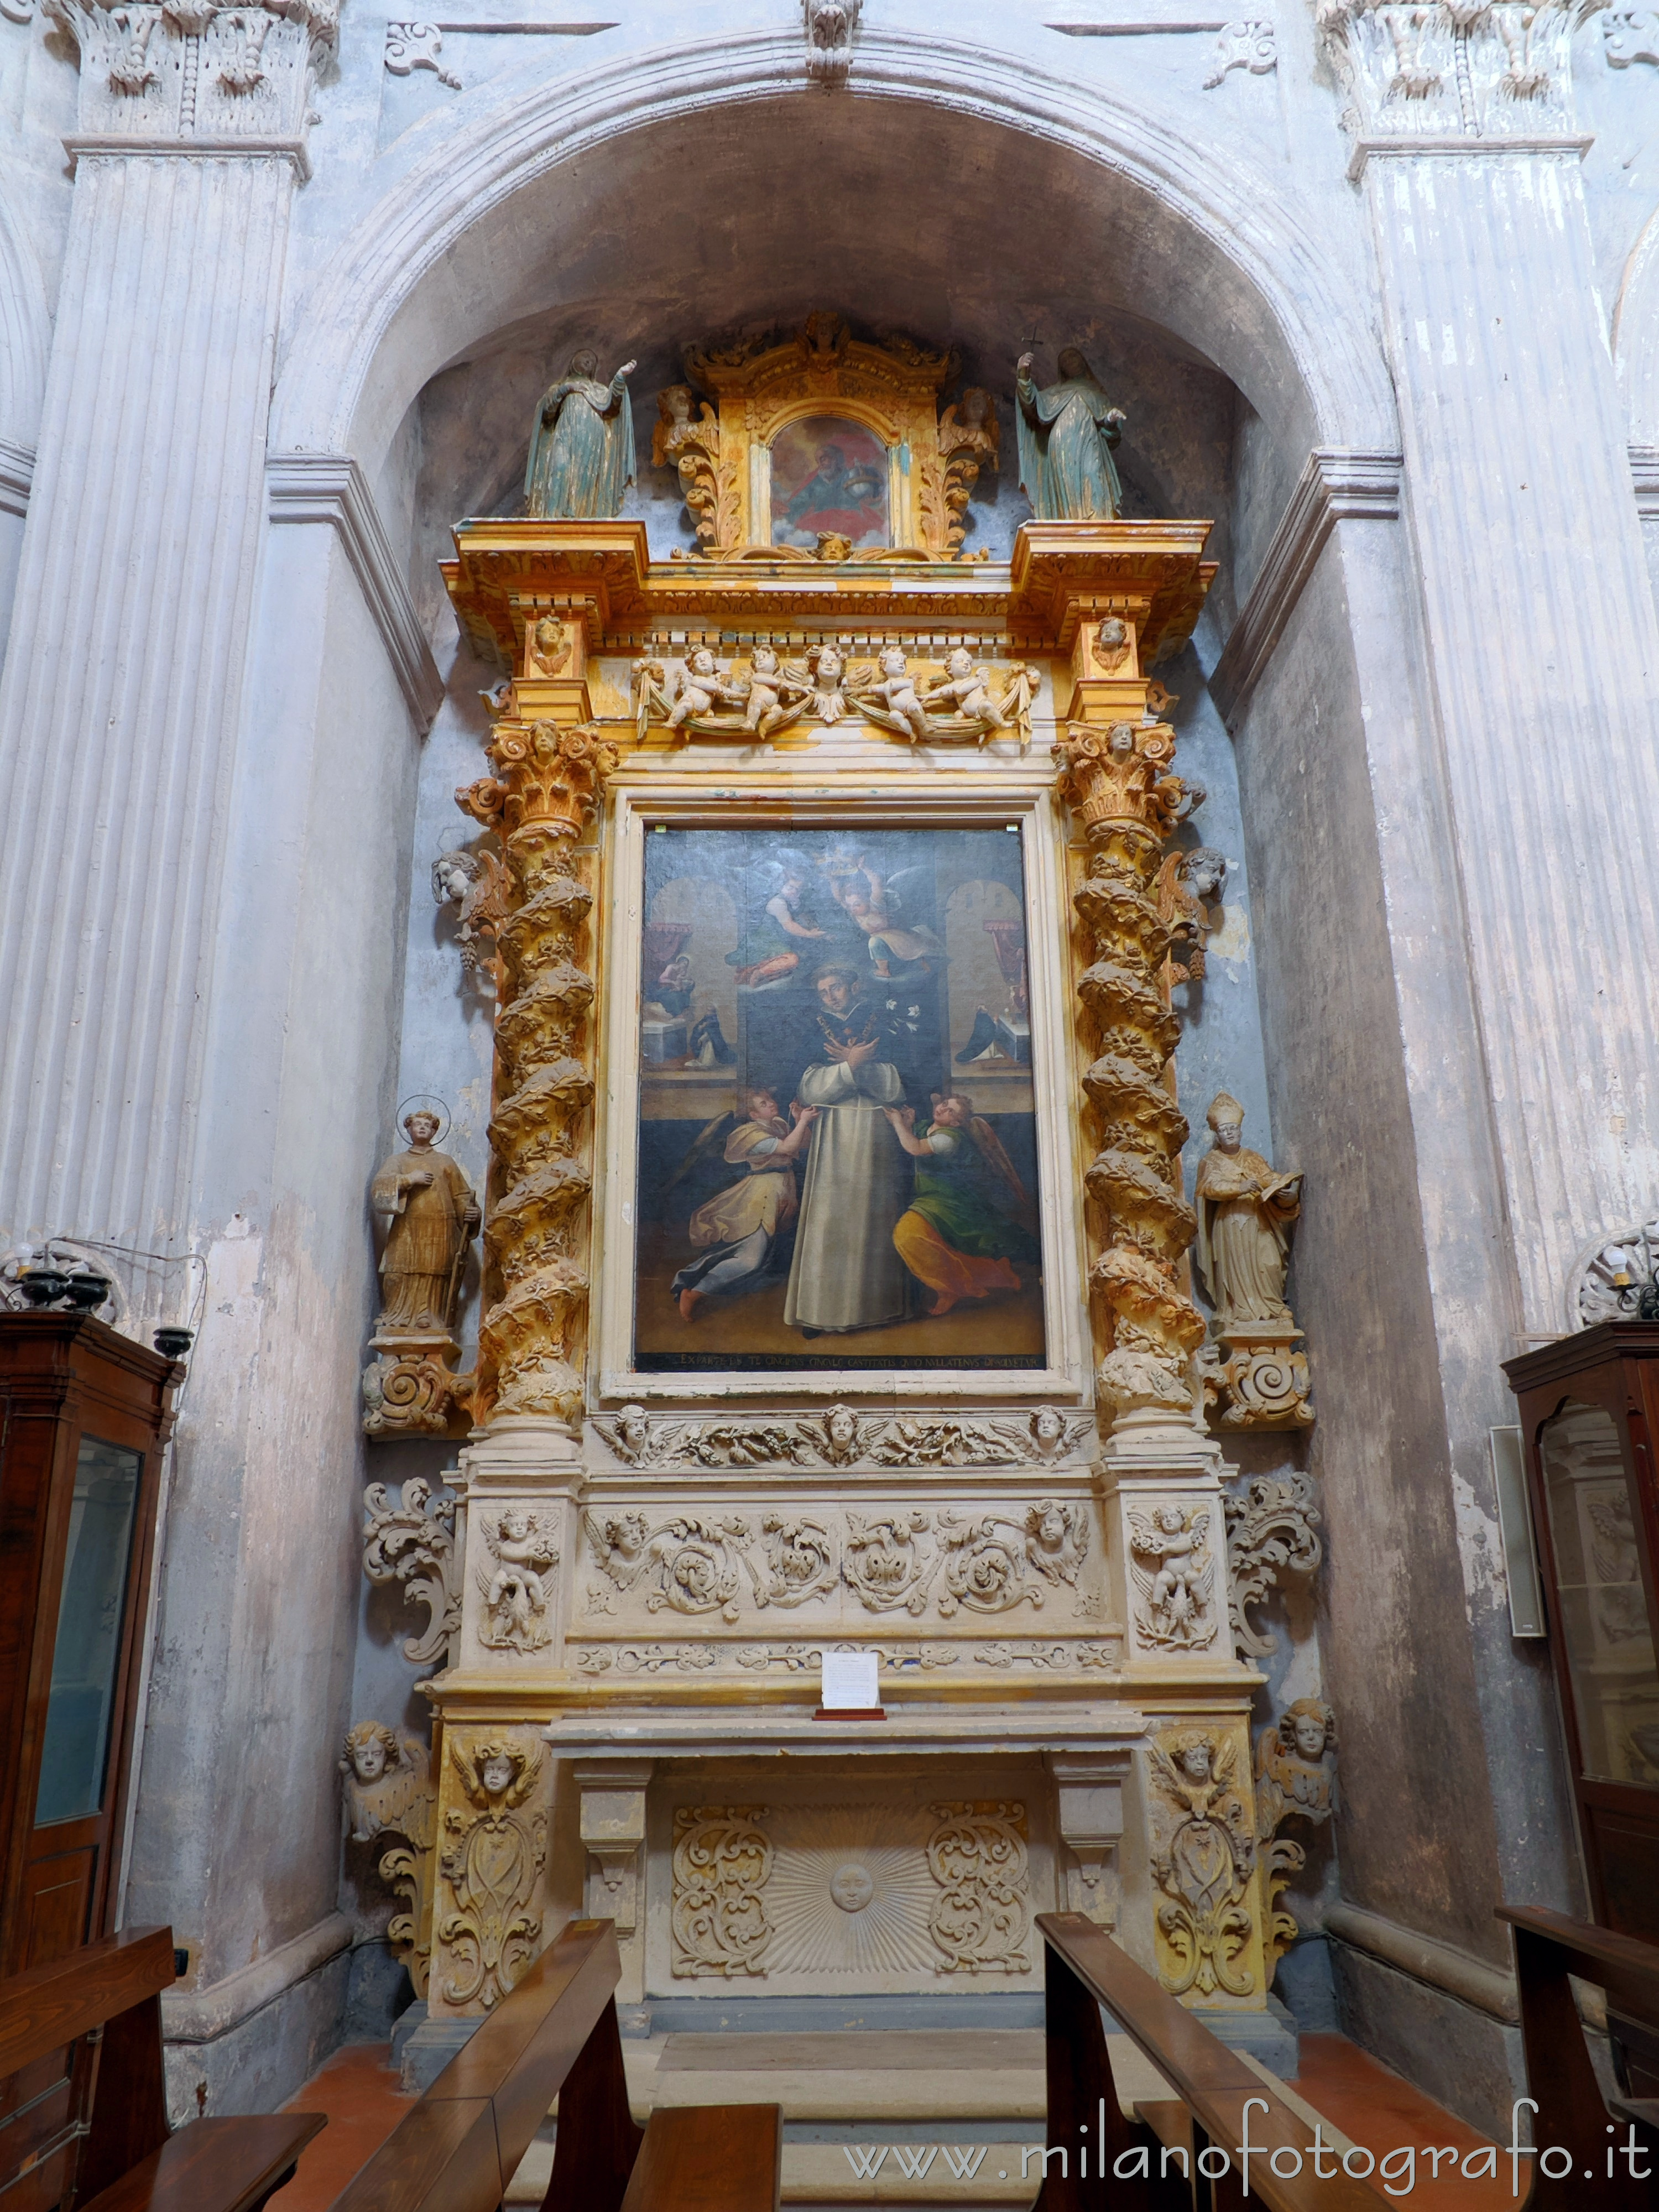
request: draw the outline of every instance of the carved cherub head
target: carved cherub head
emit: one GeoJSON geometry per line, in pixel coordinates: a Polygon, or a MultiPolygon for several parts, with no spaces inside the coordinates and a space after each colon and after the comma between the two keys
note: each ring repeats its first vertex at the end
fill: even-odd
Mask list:
{"type": "Polygon", "coordinates": [[[689,657],[686,664],[690,672],[695,676],[711,677],[717,673],[714,654],[708,647],[696,648],[689,657]]]}
{"type": "Polygon", "coordinates": [[[1123,764],[1134,757],[1136,750],[1136,734],[1133,726],[1125,721],[1112,726],[1109,733],[1108,743],[1109,753],[1115,761],[1123,764]]]}
{"type": "Polygon", "coordinates": [[[1031,1509],[1028,1517],[1028,1527],[1040,1546],[1046,1550],[1058,1550],[1065,1544],[1067,1530],[1064,1510],[1055,1500],[1047,1500],[1031,1509]]]}
{"type": "Polygon", "coordinates": [[[1207,1737],[1200,1735],[1188,1741],[1178,1748],[1176,1754],[1176,1763],[1188,1779],[1193,1782],[1206,1782],[1212,1778],[1214,1762],[1214,1747],[1207,1737]]]}
{"type": "Polygon", "coordinates": [[[667,386],[658,393],[659,413],[664,421],[676,427],[683,427],[690,423],[695,397],[690,386],[683,384],[667,386]]]}
{"type": "Polygon", "coordinates": [[[532,1532],[532,1520],[529,1512],[520,1507],[512,1507],[501,1515],[498,1525],[500,1535],[510,1542],[520,1542],[528,1538],[532,1532]]]}
{"type": "Polygon", "coordinates": [[[649,1437],[649,1421],[644,1407],[639,1404],[630,1403],[622,1407],[617,1417],[617,1432],[630,1450],[638,1450],[645,1445],[649,1437]]]}
{"type": "Polygon", "coordinates": [[[946,673],[951,679],[958,680],[974,674],[975,664],[973,655],[964,647],[959,647],[951,650],[946,659],[946,673]]]}
{"type": "Polygon", "coordinates": [[[807,654],[808,666],[820,685],[829,687],[839,683],[846,666],[845,655],[835,641],[825,641],[811,648],[807,654]]]}
{"type": "Polygon", "coordinates": [[[605,1533],[612,1551],[623,1561],[632,1564],[643,1551],[648,1537],[648,1527],[645,1516],[636,1512],[629,1512],[605,1523],[605,1533]]]}
{"type": "Polygon", "coordinates": [[[751,656],[751,672],[764,676],[776,675],[780,667],[776,652],[770,646],[758,645],[753,650],[751,656]]]}
{"type": "Polygon", "coordinates": [[[338,1763],[341,1773],[354,1775],[358,1784],[367,1786],[377,1782],[390,1766],[396,1765],[401,1753],[394,1732],[383,1723],[365,1721],[352,1727],[345,1740],[343,1755],[338,1763]]]}
{"type": "Polygon", "coordinates": [[[1065,1426],[1063,1416],[1053,1407],[1043,1407],[1036,1409],[1032,1417],[1031,1425],[1034,1441],[1042,1449],[1050,1449],[1058,1446],[1064,1437],[1065,1426]]]}
{"type": "Polygon", "coordinates": [[[540,1752],[505,1739],[489,1739],[475,1745],[469,1754],[459,1743],[451,1741],[451,1756],[469,1798],[492,1812],[521,1804],[535,1784],[541,1765],[540,1752]]]}
{"type": "Polygon", "coordinates": [[[1164,1533],[1170,1534],[1181,1534],[1186,1532],[1186,1519],[1184,1512],[1179,1506],[1167,1503],[1154,1509],[1152,1517],[1155,1527],[1164,1533]]]}
{"type": "Polygon", "coordinates": [[[1111,617],[1103,620],[1099,626],[1097,639],[1097,650],[1103,659],[1124,653],[1128,641],[1127,624],[1120,617],[1111,617]]]}
{"type": "Polygon", "coordinates": [[[433,862],[431,876],[434,902],[441,905],[462,901],[474,881],[478,869],[476,856],[459,849],[444,852],[433,862]]]}
{"type": "Polygon", "coordinates": [[[1225,856],[1216,849],[1201,846],[1194,848],[1184,854],[1181,863],[1181,873],[1187,884],[1201,903],[1208,904],[1219,898],[1224,888],[1228,863],[1225,856]]]}
{"type": "Polygon", "coordinates": [[[968,386],[964,389],[958,402],[959,418],[966,426],[975,427],[983,422],[991,407],[990,392],[981,387],[968,386]]]}
{"type": "Polygon", "coordinates": [[[1334,1710],[1324,1699],[1310,1698],[1295,1701],[1281,1717],[1279,1724],[1279,1736],[1285,1748],[1310,1764],[1320,1762],[1328,1752],[1336,1749],[1336,1725],[1334,1710]]]}
{"type": "Polygon", "coordinates": [[[907,659],[902,648],[890,646],[882,651],[879,657],[879,665],[883,675],[888,678],[902,677],[907,673],[907,659]]]}
{"type": "Polygon", "coordinates": [[[855,1441],[857,1433],[856,1416],[843,1405],[831,1407],[825,1416],[825,1429],[831,1443],[840,1450],[850,1449],[855,1441]]]}

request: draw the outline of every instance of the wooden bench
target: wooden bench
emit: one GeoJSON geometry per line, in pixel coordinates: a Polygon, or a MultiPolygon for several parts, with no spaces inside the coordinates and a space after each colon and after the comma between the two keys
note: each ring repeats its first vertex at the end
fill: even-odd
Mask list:
{"type": "Polygon", "coordinates": [[[326,2122],[314,2114],[200,2119],[172,2134],[166,2112],[159,1994],[178,1978],[172,1931],[154,1928],[123,1932],[0,1983],[0,2187],[8,2212],[39,2212],[72,2202],[77,2212],[255,2212],[291,2176],[300,2153],[326,2122]]]}
{"type": "Polygon", "coordinates": [[[1528,2212],[1574,2212],[1591,2203],[1609,2212],[1650,2212],[1659,2195],[1659,2080],[1650,2071],[1659,2051],[1659,1948],[1597,1925],[1540,1909],[1504,1906],[1497,1914],[1512,1928],[1528,2092],[1539,2108],[1533,2118],[1534,2142],[1546,2152],[1558,2146],[1571,2161],[1557,2173],[1546,2173],[1540,2158],[1528,2212]],[[1604,2100],[1580,2021],[1570,1975],[1604,1990],[1620,2097],[1610,2109],[1604,2100]],[[1595,2196],[1583,2186],[1586,2171],[1594,2177],[1595,2196]],[[1633,2160],[1624,2154],[1632,2137],[1638,2149],[1633,2160]]]}
{"type": "Polygon", "coordinates": [[[1346,2173],[1334,2148],[1234,2053],[1129,1957],[1106,1931],[1079,1914],[1039,1915],[1045,1946],[1048,2120],[1044,2178],[1036,2203],[1039,2212],[1227,2212],[1246,2204],[1241,2168],[1248,2165],[1249,2199],[1275,2212],[1377,2212],[1379,2195],[1365,2179],[1346,2173]],[[1141,2105],[1132,2121],[1121,2110],[1100,2014],[1101,2005],[1177,2093],[1177,2100],[1141,2105]],[[1062,2148],[1071,2154],[1060,2166],[1053,2162],[1062,2148]]]}
{"type": "Polygon", "coordinates": [[[573,1921],[483,2021],[332,2206],[331,2212],[497,2212],[507,2187],[557,2096],[558,2117],[553,2169],[543,2212],[777,2212],[782,2117],[777,2106],[676,2107],[654,2114],[644,2131],[631,2119],[614,1996],[621,1969],[613,1923],[608,1921],[573,1921]]]}

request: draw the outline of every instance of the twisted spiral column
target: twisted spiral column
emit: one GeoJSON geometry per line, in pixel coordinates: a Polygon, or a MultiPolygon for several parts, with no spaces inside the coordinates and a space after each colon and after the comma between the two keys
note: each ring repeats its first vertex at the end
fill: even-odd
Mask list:
{"type": "Polygon", "coordinates": [[[1188,793],[1173,770],[1174,732],[1166,723],[1117,721],[1108,727],[1074,722],[1056,748],[1061,794],[1068,800],[1089,845],[1089,870],[1073,902],[1088,938],[1091,961],[1078,982],[1095,1054],[1081,1080],[1096,1120],[1098,1149],[1084,1177],[1102,1235],[1090,1277],[1107,1341],[1097,1378],[1100,1397],[1113,1414],[1112,1440],[1118,1453],[1189,1454],[1198,1446],[1188,1361],[1206,1335],[1204,1321],[1179,1281],[1178,1267],[1195,1234],[1196,1220],[1182,1192],[1180,1154],[1188,1130],[1165,1077],[1180,1027],[1159,977],[1171,939],[1153,894],[1158,868],[1188,793]]]}
{"type": "Polygon", "coordinates": [[[502,962],[501,999],[495,1024],[495,1105],[489,1132],[493,1158],[485,1221],[486,1295],[471,1402],[476,1425],[514,1415],[578,1421],[583,1401],[580,1361],[588,1304],[587,1254],[591,1226],[593,977],[584,964],[592,892],[579,874],[574,848],[619,755],[587,726],[520,719],[515,684],[487,749],[496,772],[456,793],[459,805],[501,837],[510,877],[510,912],[498,939],[502,962]]]}

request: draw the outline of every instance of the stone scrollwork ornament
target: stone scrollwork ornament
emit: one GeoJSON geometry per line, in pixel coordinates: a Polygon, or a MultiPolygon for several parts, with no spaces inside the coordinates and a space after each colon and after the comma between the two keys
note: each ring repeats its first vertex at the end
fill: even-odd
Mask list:
{"type": "Polygon", "coordinates": [[[1094,1427],[1090,1419],[1044,1406],[1023,1419],[860,1415],[844,1407],[833,1407],[823,1416],[738,1422],[651,1415],[639,1405],[625,1405],[615,1416],[597,1418],[592,1425],[617,1457],[630,1466],[665,1469],[787,1467],[811,1469],[846,1467],[861,1461],[888,1468],[1021,1467],[1056,1463],[1082,1447],[1094,1427]]]}
{"type": "Polygon", "coordinates": [[[929,1931],[942,1956],[936,1963],[939,1973],[1024,1972],[1030,1970],[1029,1939],[1031,1917],[1025,1806],[1018,1802],[939,1802],[930,1808],[939,1823],[925,1846],[928,1868],[940,1891],[929,1915],[929,1931]]]}
{"type": "Polygon", "coordinates": [[[1291,1820],[1304,1820],[1315,1826],[1325,1825],[1336,1808],[1336,1723],[1333,1707],[1320,1698],[1297,1700],[1258,1741],[1256,1757],[1257,1832],[1265,1887],[1264,1957],[1270,1981],[1280,1958],[1303,1931],[1294,1917],[1278,1904],[1282,1893],[1307,1862],[1302,1844],[1278,1832],[1291,1820]]]}
{"type": "Polygon", "coordinates": [[[1293,1474],[1285,1477],[1253,1477],[1240,1490],[1224,1494],[1231,1624],[1236,1650],[1241,1658],[1265,1658],[1277,1649],[1277,1638],[1251,1620],[1251,1610],[1264,1601],[1283,1572],[1312,1575],[1322,1560],[1322,1545],[1316,1531],[1322,1517],[1313,1485],[1306,1475],[1293,1474]]]}
{"type": "Polygon", "coordinates": [[[432,1486],[422,1478],[411,1478],[401,1486],[395,1505],[386,1486],[376,1483],[366,1488],[363,1568],[373,1584],[402,1583],[405,1602],[426,1606],[428,1616],[425,1631],[404,1644],[404,1657],[416,1665],[429,1665],[441,1659],[450,1638],[459,1632],[461,1615],[460,1571],[455,1541],[453,1497],[434,1500],[432,1486]]]}
{"type": "Polygon", "coordinates": [[[846,86],[849,74],[854,36],[862,9],[863,0],[802,0],[806,44],[806,72],[810,82],[830,91],[846,86]]]}
{"type": "Polygon", "coordinates": [[[439,1869],[451,1906],[434,1928],[439,1992],[447,2005],[491,2008],[514,1987],[539,1947],[544,1917],[532,1903],[546,1856],[546,1814],[523,1809],[539,1782],[546,1755],[542,1746],[491,1737],[467,1744],[452,1735],[448,1740],[449,1761],[460,1786],[463,1806],[450,1805],[445,1816],[439,1869]]]}
{"type": "Polygon", "coordinates": [[[769,1815],[765,1806],[679,1808],[675,1813],[672,1863],[672,1973],[678,1978],[755,1976],[765,1972],[764,1954],[774,1934],[762,1897],[773,1868],[773,1846],[759,1826],[769,1815]]]}
{"type": "Polygon", "coordinates": [[[1222,84],[1230,72],[1241,68],[1254,76],[1273,73],[1277,66],[1276,27],[1270,19],[1249,19],[1224,23],[1218,37],[1211,73],[1204,80],[1203,89],[1214,89],[1222,84]]]}
{"type": "Polygon", "coordinates": [[[1161,1981],[1173,1993],[1248,1995],[1255,1987],[1255,1975],[1242,1958],[1255,1932],[1244,1897],[1255,1865],[1255,1845],[1243,1797],[1235,1786],[1238,1754],[1236,1744],[1200,1726],[1166,1732],[1148,1751],[1155,1838],[1151,1870],[1160,1898],[1156,1914],[1161,1981]]]}
{"type": "Polygon", "coordinates": [[[437,1798],[426,1747],[408,1732],[396,1733],[380,1723],[362,1723],[348,1732],[340,1764],[350,1840],[358,1843],[388,1840],[377,1864],[380,1879],[404,1899],[406,1910],[388,1923],[387,1939],[407,1968],[418,1998],[426,1997],[432,1940],[430,1885],[437,1798]]]}

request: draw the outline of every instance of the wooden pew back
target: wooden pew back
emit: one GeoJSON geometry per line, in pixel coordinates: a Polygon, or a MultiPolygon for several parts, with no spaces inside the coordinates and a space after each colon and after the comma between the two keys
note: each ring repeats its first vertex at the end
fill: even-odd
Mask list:
{"type": "Polygon", "coordinates": [[[1533,2119],[1534,2141],[1545,2150],[1558,2147],[1571,2154],[1570,2166],[1558,2174],[1546,2174],[1540,2160],[1528,2212],[1576,2212],[1589,2200],[1581,2183],[1586,2170],[1595,2178],[1595,2204],[1611,2212],[1635,2212],[1652,2206],[1659,2184],[1639,2172],[1644,2163],[1659,2178],[1659,2100],[1632,2094],[1622,2106],[1623,2124],[1609,2133],[1609,2115],[1595,2073],[1569,1978],[1573,1975],[1604,1990],[1614,2033],[1619,2015],[1659,2038],[1659,1948],[1626,1935],[1542,1909],[1502,1906],[1497,1917],[1512,1926],[1529,2094],[1539,2108],[1533,2119]],[[1632,2160],[1623,2154],[1632,2124],[1647,2155],[1632,2160]]]}
{"type": "Polygon", "coordinates": [[[166,2141],[168,2133],[161,2061],[159,1994],[177,1978],[170,1929],[125,1930],[0,1983],[0,2186],[18,2212],[53,2206],[74,2188],[89,2196],[166,2141]]]}
{"type": "Polygon", "coordinates": [[[1178,2212],[1194,2204],[1228,2206],[1243,2203],[1241,2166],[1247,2164],[1249,2196],[1273,2212],[1376,2212],[1379,2197],[1365,2179],[1345,2172],[1332,2149],[1229,2048],[1133,1960],[1107,1932],[1079,1914],[1039,1915],[1036,1923],[1047,1947],[1048,2147],[1071,2149],[1066,2173],[1048,2166],[1037,2202],[1038,2212],[1178,2212]],[[1175,2089],[1193,2120],[1193,2170],[1184,2179],[1178,2160],[1165,2160],[1150,2130],[1124,2118],[1118,2103],[1099,2008],[1101,2004],[1175,2089]],[[1133,2172],[1133,2152],[1145,2149],[1149,2172],[1144,2179],[1133,2172]],[[1277,2151],[1283,2171],[1275,2173],[1270,2160],[1277,2151]]]}
{"type": "Polygon", "coordinates": [[[54,2206],[101,2212],[252,2212],[287,2180],[303,2147],[325,2124],[321,2116],[296,2114],[203,2119],[173,2135],[167,2117],[159,1996],[178,1977],[170,1929],[125,1930],[0,1983],[0,2180],[8,2212],[46,2212],[54,2206]]]}
{"type": "Polygon", "coordinates": [[[338,2199],[331,2212],[496,2212],[508,2183],[557,2095],[561,2112],[552,2184],[546,2201],[590,2212],[618,2212],[642,2136],[629,2115],[613,1993],[621,1972],[613,1923],[577,1920],[568,1926],[476,2031],[338,2199]]]}

